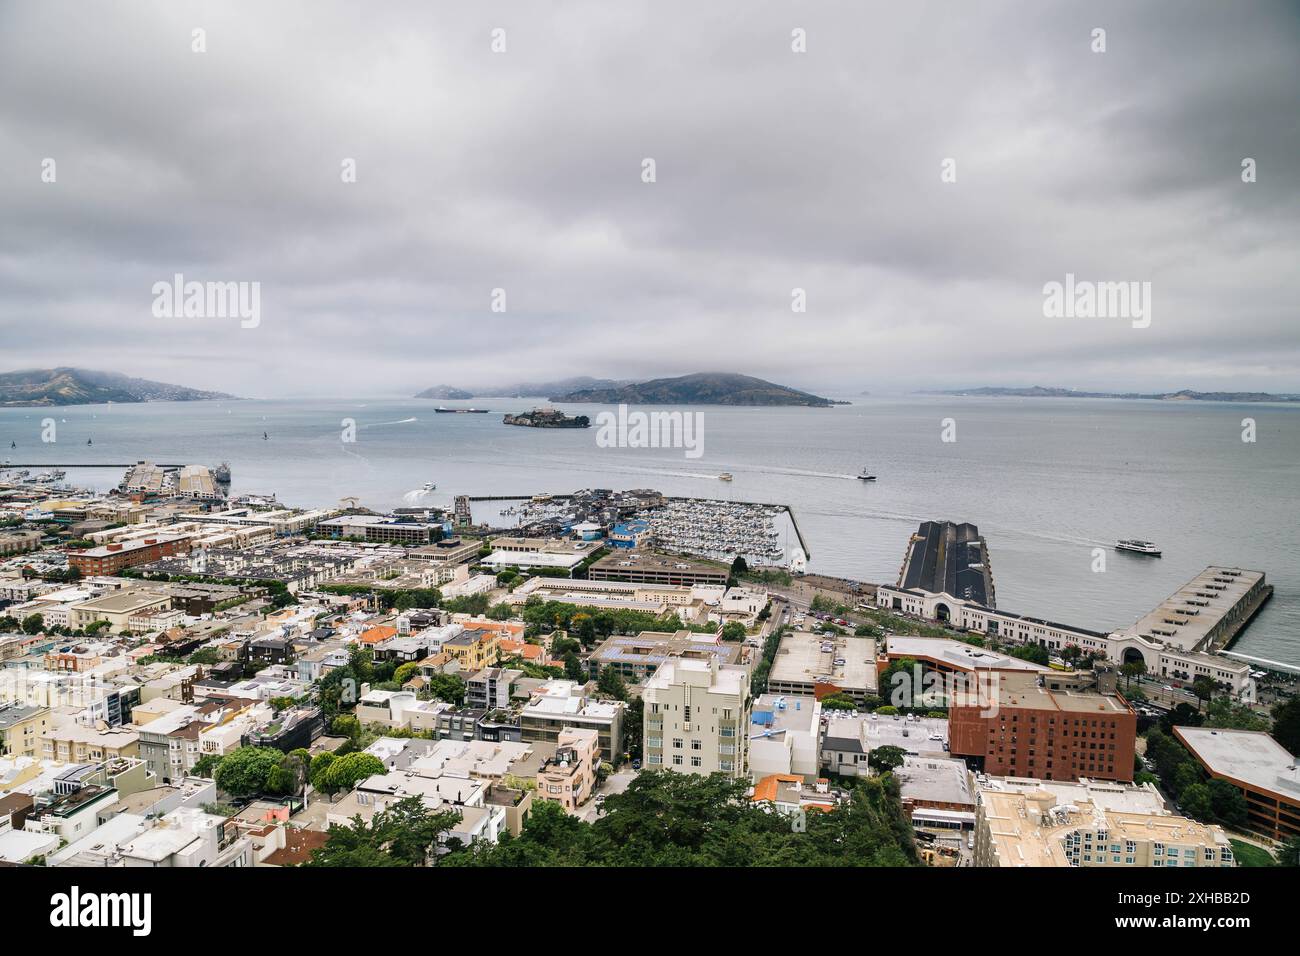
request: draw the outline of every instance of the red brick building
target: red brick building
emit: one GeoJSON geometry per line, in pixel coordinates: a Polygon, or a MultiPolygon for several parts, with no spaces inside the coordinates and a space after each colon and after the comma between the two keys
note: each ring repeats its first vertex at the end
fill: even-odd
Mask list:
{"type": "Polygon", "coordinates": [[[985,773],[1050,780],[1076,780],[1080,778],[1128,781],[1133,779],[1137,715],[1113,686],[1113,678],[1088,672],[1039,674],[1020,672],[1000,672],[996,700],[985,705],[955,706],[949,710],[949,737],[951,754],[967,758],[985,773]]]}
{"type": "Polygon", "coordinates": [[[125,568],[153,562],[163,558],[185,553],[189,550],[189,536],[182,535],[160,536],[131,541],[115,543],[68,554],[68,564],[81,572],[82,576],[115,574],[125,568]]]}

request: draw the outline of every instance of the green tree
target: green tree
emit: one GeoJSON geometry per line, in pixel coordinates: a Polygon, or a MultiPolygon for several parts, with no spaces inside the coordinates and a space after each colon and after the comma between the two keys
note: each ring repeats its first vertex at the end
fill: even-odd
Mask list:
{"type": "Polygon", "coordinates": [[[868,767],[879,774],[890,772],[902,765],[906,756],[906,752],[903,748],[891,745],[886,745],[871,749],[868,758],[868,767]]]}
{"type": "Polygon", "coordinates": [[[605,667],[600,670],[597,685],[600,694],[620,700],[627,700],[627,689],[623,678],[615,668],[605,667]]]}
{"type": "Polygon", "coordinates": [[[266,792],[270,775],[280,765],[282,754],[273,748],[251,747],[241,747],[227,755],[214,770],[214,779],[220,789],[236,797],[246,797],[266,792]]]}
{"type": "Polygon", "coordinates": [[[1213,679],[1205,676],[1199,676],[1194,679],[1191,689],[1193,693],[1199,700],[1198,708],[1213,697],[1217,689],[1217,685],[1213,679]]]}
{"type": "Polygon", "coordinates": [[[842,693],[825,696],[820,702],[824,709],[852,711],[857,710],[857,704],[849,697],[842,693]]]}
{"type": "Polygon", "coordinates": [[[732,621],[724,625],[721,632],[721,636],[722,640],[730,642],[739,642],[744,640],[747,634],[745,626],[739,622],[732,621]]]}
{"type": "Polygon", "coordinates": [[[456,674],[441,673],[432,675],[424,690],[432,699],[441,700],[457,706],[463,705],[466,693],[465,680],[456,674]]]}
{"type": "Polygon", "coordinates": [[[373,816],[368,824],[359,814],[346,826],[331,825],[326,843],[315,850],[306,867],[426,867],[433,858],[439,838],[459,821],[461,813],[453,811],[435,811],[425,806],[421,798],[413,796],[400,800],[373,816]]]}
{"type": "Polygon", "coordinates": [[[1294,697],[1279,702],[1271,709],[1274,722],[1272,733],[1277,742],[1293,755],[1300,755],[1300,697],[1294,697]]]}
{"type": "Polygon", "coordinates": [[[34,635],[42,631],[44,624],[43,614],[35,613],[26,617],[22,620],[21,627],[22,631],[29,635],[34,635]]]}
{"type": "Polygon", "coordinates": [[[418,673],[420,667],[419,662],[411,661],[398,666],[393,675],[393,681],[399,685],[404,685],[414,676],[418,673]]]}
{"type": "Polygon", "coordinates": [[[1279,849],[1276,858],[1279,866],[1300,867],[1300,836],[1295,836],[1286,841],[1279,849]]]}
{"type": "Polygon", "coordinates": [[[362,752],[355,752],[337,758],[328,768],[325,775],[325,792],[336,793],[353,789],[361,781],[373,775],[383,773],[385,769],[383,762],[376,756],[362,752]]]}
{"type": "Polygon", "coordinates": [[[1140,676],[1145,673],[1146,669],[1145,663],[1141,658],[1133,661],[1122,664],[1120,668],[1120,672],[1126,679],[1126,687],[1131,690],[1133,679],[1140,676]]]}
{"type": "Polygon", "coordinates": [[[564,657],[564,663],[565,677],[570,680],[581,682],[586,680],[587,676],[580,659],[575,653],[571,652],[564,657]]]}
{"type": "Polygon", "coordinates": [[[210,779],[214,776],[216,769],[220,764],[223,759],[221,755],[213,754],[203,754],[195,764],[190,773],[192,776],[210,779]]]}
{"type": "Polygon", "coordinates": [[[324,793],[330,793],[328,786],[328,776],[330,768],[339,759],[334,753],[326,752],[315,757],[311,762],[309,770],[309,779],[313,787],[317,790],[324,793]]]}

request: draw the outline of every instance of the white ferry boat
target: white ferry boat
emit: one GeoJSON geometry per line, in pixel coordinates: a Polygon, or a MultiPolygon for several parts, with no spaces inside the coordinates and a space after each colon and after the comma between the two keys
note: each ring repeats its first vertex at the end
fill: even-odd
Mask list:
{"type": "Polygon", "coordinates": [[[1117,542],[1116,549],[1121,551],[1125,551],[1153,556],[1161,556],[1161,552],[1154,543],[1136,539],[1124,539],[1117,542]]]}

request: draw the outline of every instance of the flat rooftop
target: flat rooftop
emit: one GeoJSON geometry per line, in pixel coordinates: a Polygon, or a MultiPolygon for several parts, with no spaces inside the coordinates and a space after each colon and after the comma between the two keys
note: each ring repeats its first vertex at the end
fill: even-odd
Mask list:
{"type": "Polygon", "coordinates": [[[1124,631],[1123,633],[1142,635],[1185,650],[1202,650],[1212,630],[1246,598],[1252,589],[1263,582],[1265,573],[1238,568],[1212,566],[1207,568],[1124,631]]]}
{"type": "Polygon", "coordinates": [[[670,576],[676,573],[698,575],[719,576],[724,582],[729,573],[728,569],[720,564],[650,551],[630,550],[610,554],[598,560],[591,567],[589,571],[599,573],[610,572],[621,573],[644,572],[670,576]]]}
{"type": "Polygon", "coordinates": [[[901,587],[945,594],[992,608],[994,604],[994,591],[985,542],[974,524],[945,521],[924,521],[910,538],[899,582],[901,587]]]}
{"type": "Polygon", "coordinates": [[[636,635],[613,635],[598,646],[592,654],[592,659],[603,665],[615,664],[654,667],[676,657],[715,658],[721,663],[737,663],[743,646],[735,642],[724,642],[710,635],[681,630],[676,632],[642,632],[636,635]]]}
{"type": "Polygon", "coordinates": [[[774,658],[769,676],[769,682],[810,684],[831,683],[848,690],[876,691],[878,684],[875,641],[870,638],[841,635],[819,635],[806,631],[794,631],[783,636],[774,658]]]}
{"type": "MultiPolygon", "coordinates": [[[[998,704],[1003,707],[1056,711],[1065,713],[1118,715],[1132,713],[1131,709],[1118,695],[1104,694],[1093,688],[1064,688],[1052,690],[1047,684],[1039,685],[1039,675],[1027,672],[1003,672],[999,674],[998,691],[998,704]]],[[[1067,676],[1066,672],[1051,672],[1063,678],[1067,676]]]]}
{"type": "Polygon", "coordinates": [[[1229,778],[1257,789],[1277,794],[1293,802],[1300,801],[1300,769],[1295,758],[1266,732],[1256,731],[1180,727],[1174,727],[1175,733],[1212,774],[1229,778]]]}
{"type": "Polygon", "coordinates": [[[976,799],[969,772],[963,760],[949,757],[907,755],[904,759],[904,764],[893,772],[900,783],[902,799],[932,803],[946,803],[968,806],[972,811],[975,807],[976,799]]]}
{"type": "Polygon", "coordinates": [[[909,637],[890,635],[887,640],[887,654],[891,657],[905,657],[922,658],[963,670],[998,669],[1044,672],[1051,668],[1006,655],[997,653],[953,639],[943,638],[909,637]]]}

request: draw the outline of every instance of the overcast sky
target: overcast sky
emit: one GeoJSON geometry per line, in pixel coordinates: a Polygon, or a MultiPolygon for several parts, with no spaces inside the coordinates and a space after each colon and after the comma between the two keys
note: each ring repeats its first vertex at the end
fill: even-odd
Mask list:
{"type": "Polygon", "coordinates": [[[798,2],[794,0],[525,2],[0,2],[0,370],[73,364],[257,397],[406,395],[433,384],[501,383],[582,374],[627,378],[727,369],[835,395],[977,385],[1300,390],[1300,7],[1293,3],[798,2]],[[1072,273],[1082,280],[1151,282],[1151,327],[1116,318],[1045,318],[1043,285],[1072,273]],[[260,282],[260,325],[241,329],[238,318],[155,318],[153,284],[179,273],[188,280],[260,282]],[[791,312],[792,289],[806,289],[807,313],[791,312]],[[1243,158],[1257,161],[1257,182],[1242,183],[1243,158]],[[494,288],[506,290],[506,313],[490,311],[494,288]],[[794,29],[806,30],[806,54],[791,51],[794,29]],[[192,52],[194,28],[206,30],[206,53],[192,52]],[[343,160],[356,160],[356,183],[342,182],[343,160]],[[956,182],[941,181],[944,159],[956,160],[956,182]],[[656,182],[641,181],[645,157],[656,161],[656,182]],[[45,159],[55,159],[56,182],[41,181],[45,159]],[[493,53],[493,29],[504,28],[505,52],[493,53]],[[1105,53],[1093,52],[1095,27],[1105,28],[1105,53]]]}

